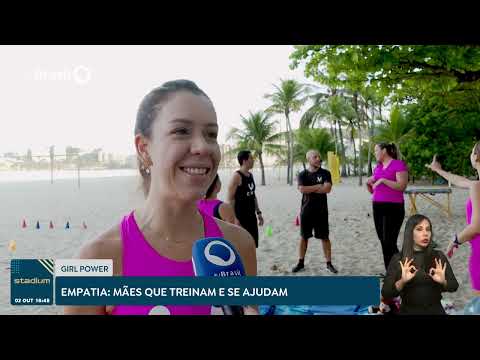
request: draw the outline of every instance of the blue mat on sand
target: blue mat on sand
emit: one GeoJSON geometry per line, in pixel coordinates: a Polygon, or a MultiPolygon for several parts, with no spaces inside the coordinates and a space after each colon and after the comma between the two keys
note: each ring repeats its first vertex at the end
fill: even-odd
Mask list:
{"type": "Polygon", "coordinates": [[[369,315],[368,310],[368,306],[352,305],[259,305],[259,311],[261,315],[369,315]]]}

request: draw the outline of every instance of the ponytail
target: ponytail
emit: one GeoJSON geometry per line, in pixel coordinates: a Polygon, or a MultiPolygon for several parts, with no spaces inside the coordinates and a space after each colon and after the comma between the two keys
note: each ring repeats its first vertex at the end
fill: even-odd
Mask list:
{"type": "Polygon", "coordinates": [[[396,160],[398,159],[398,153],[396,145],[393,143],[381,143],[377,145],[382,149],[386,149],[387,154],[391,157],[396,160]]]}

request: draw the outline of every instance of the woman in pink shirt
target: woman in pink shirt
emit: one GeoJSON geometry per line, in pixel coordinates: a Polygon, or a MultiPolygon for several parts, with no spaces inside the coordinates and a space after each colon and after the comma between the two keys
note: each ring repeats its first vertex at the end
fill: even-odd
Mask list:
{"type": "MultiPolygon", "coordinates": [[[[467,226],[460,232],[454,235],[446,251],[449,257],[453,256],[454,249],[463,244],[469,242],[471,250],[469,262],[469,269],[471,284],[473,290],[474,296],[470,304],[466,306],[467,313],[471,314],[475,313],[480,315],[480,181],[476,180],[472,180],[443,170],[441,165],[434,156],[432,163],[426,166],[456,186],[462,188],[469,190],[469,196],[465,205],[466,218],[467,226]]],[[[480,141],[474,145],[470,154],[470,158],[471,164],[480,178],[480,141]]]]}
{"type": "Polygon", "coordinates": [[[236,219],[235,214],[233,207],[229,204],[222,201],[217,198],[217,196],[221,189],[222,184],[218,175],[218,173],[215,178],[205,194],[205,198],[197,202],[198,209],[204,213],[212,217],[228,222],[232,224],[237,224],[238,220],[236,219]]]}
{"type": "Polygon", "coordinates": [[[408,180],[408,169],[406,165],[403,161],[397,159],[397,150],[395,144],[390,144],[383,143],[375,145],[375,156],[378,163],[374,170],[373,176],[367,180],[367,187],[372,194],[373,208],[373,214],[376,231],[382,247],[385,269],[387,269],[393,255],[399,252],[397,245],[397,239],[405,216],[404,201],[404,191],[407,186],[408,180]]]}
{"type": "MultiPolygon", "coordinates": [[[[218,127],[216,113],[211,100],[195,83],[187,80],[174,80],[166,83],[147,94],[140,104],[136,119],[134,141],[146,200],[122,219],[120,223],[107,230],[96,239],[82,246],[79,257],[85,259],[113,259],[113,276],[194,276],[192,260],[192,247],[196,240],[206,237],[223,237],[231,242],[239,252],[247,275],[256,276],[256,253],[254,240],[248,232],[239,227],[211,217],[198,210],[197,201],[203,198],[216,174],[220,159],[220,150],[217,141],[218,127]]],[[[76,306],[66,307],[65,314],[158,315],[208,315],[213,311],[211,306],[176,305],[162,304],[160,299],[157,305],[76,306]]],[[[246,313],[256,313],[255,307],[246,307],[246,313]]]]}

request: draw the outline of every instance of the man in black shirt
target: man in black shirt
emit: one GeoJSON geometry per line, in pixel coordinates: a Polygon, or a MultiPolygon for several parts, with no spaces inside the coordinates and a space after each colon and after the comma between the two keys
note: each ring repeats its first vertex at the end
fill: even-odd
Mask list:
{"type": "Polygon", "coordinates": [[[292,272],[297,272],[304,268],[304,259],[307,249],[308,241],[313,235],[318,239],[322,239],[323,248],[327,264],[327,269],[333,273],[338,272],[331,262],[331,243],[329,239],[328,209],[327,198],[326,194],[330,192],[332,187],[331,175],[329,171],[321,168],[321,158],[319,152],[315,150],[311,150],[307,152],[306,157],[309,164],[309,168],[301,172],[298,176],[298,189],[303,194],[302,198],[300,218],[301,235],[299,251],[299,262],[292,270],[292,272]]]}
{"type": "Polygon", "coordinates": [[[251,151],[239,151],[237,158],[241,168],[235,172],[228,187],[228,200],[234,209],[236,218],[238,219],[237,225],[239,225],[248,231],[252,236],[254,238],[256,247],[258,248],[258,235],[257,216],[258,218],[258,225],[263,226],[263,221],[262,214],[258,206],[258,202],[255,193],[255,183],[253,178],[253,174],[248,171],[253,168],[254,160],[251,151]]]}

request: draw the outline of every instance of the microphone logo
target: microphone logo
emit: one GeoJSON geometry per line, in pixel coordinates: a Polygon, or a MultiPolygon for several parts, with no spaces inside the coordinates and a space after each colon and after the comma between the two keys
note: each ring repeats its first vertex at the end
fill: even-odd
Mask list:
{"type": "Polygon", "coordinates": [[[226,244],[223,242],[216,240],[215,240],[208,243],[204,250],[204,254],[206,258],[209,262],[214,264],[218,266],[227,266],[231,265],[235,262],[236,258],[234,251],[226,244]],[[219,256],[210,253],[210,250],[213,245],[219,245],[225,247],[229,252],[229,259],[225,260],[219,256]]]}

